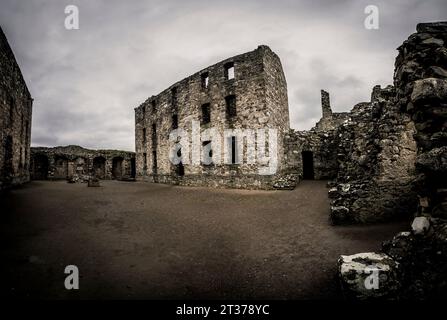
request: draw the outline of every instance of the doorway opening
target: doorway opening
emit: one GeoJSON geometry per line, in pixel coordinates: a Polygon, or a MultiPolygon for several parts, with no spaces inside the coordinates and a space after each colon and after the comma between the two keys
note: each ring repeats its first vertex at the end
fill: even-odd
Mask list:
{"type": "Polygon", "coordinates": [[[114,157],[112,160],[112,179],[114,179],[118,180],[122,179],[123,173],[123,163],[124,159],[121,157],[114,157]]]}
{"type": "Polygon", "coordinates": [[[313,152],[311,151],[303,151],[302,153],[303,173],[303,179],[312,180],[314,179],[314,165],[313,152]]]}
{"type": "Polygon", "coordinates": [[[47,156],[39,154],[34,157],[33,162],[33,168],[32,172],[33,174],[32,176],[33,180],[47,180],[48,176],[49,164],[49,160],[47,156]]]}
{"type": "Polygon", "coordinates": [[[131,164],[131,178],[135,178],[136,176],[136,160],[135,158],[131,158],[130,162],[131,164]]]}
{"type": "Polygon", "coordinates": [[[99,157],[95,157],[93,160],[93,173],[96,178],[101,179],[105,179],[105,168],[106,160],[104,157],[100,156],[99,157]]]}

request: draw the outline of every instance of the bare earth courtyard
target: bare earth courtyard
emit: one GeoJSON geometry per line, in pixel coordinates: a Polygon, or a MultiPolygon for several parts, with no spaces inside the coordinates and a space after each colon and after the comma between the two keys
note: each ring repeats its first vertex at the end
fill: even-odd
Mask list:
{"type": "Polygon", "coordinates": [[[368,226],[331,226],[328,219],[329,203],[325,181],[304,181],[293,191],[259,191],[195,188],[135,182],[102,181],[101,188],[89,188],[84,184],[69,184],[65,182],[34,181],[1,197],[2,217],[1,231],[2,281],[2,296],[40,298],[174,298],[239,299],[246,298],[301,299],[340,298],[336,274],[336,261],[339,255],[378,250],[382,242],[408,227],[408,221],[368,226]],[[76,265],[80,273],[80,290],[70,292],[64,288],[64,267],[71,264],[76,265]]]}

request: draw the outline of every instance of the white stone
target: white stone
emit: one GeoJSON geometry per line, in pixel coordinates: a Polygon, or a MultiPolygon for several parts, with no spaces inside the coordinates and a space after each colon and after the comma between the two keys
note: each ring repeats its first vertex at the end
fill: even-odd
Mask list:
{"type": "Polygon", "coordinates": [[[429,229],[430,225],[428,218],[424,217],[416,217],[413,221],[412,225],[411,226],[414,234],[423,234],[429,229]]]}
{"type": "Polygon", "coordinates": [[[345,293],[350,296],[359,299],[363,299],[383,297],[392,298],[393,294],[398,287],[398,281],[396,281],[396,274],[399,264],[389,256],[383,253],[367,252],[347,256],[343,255],[338,259],[339,269],[339,273],[345,293]],[[373,288],[369,286],[371,277],[376,277],[376,286],[373,288]]]}

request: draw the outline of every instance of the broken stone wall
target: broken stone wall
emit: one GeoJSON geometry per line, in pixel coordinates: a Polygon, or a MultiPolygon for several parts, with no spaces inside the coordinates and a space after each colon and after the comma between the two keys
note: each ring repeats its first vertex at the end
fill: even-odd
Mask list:
{"type": "Polygon", "coordinates": [[[40,147],[35,147],[31,148],[31,179],[36,180],[44,180],[49,179],[53,180],[64,179],[86,182],[92,177],[96,177],[100,179],[108,179],[125,180],[135,178],[135,154],[131,152],[116,150],[95,150],[87,149],[77,146],[65,146],[52,148],[40,147]]]}
{"type": "Polygon", "coordinates": [[[336,176],[338,168],[337,158],[334,152],[334,144],[333,144],[335,132],[333,130],[323,131],[312,129],[308,131],[300,131],[290,130],[289,134],[286,137],[286,159],[290,172],[297,173],[300,179],[318,179],[316,180],[332,179],[336,176]],[[312,177],[305,177],[304,173],[303,158],[303,152],[310,152],[313,162],[313,173],[312,177]]]}
{"type": "Polygon", "coordinates": [[[11,48],[2,29],[0,27],[0,130],[1,134],[0,139],[0,190],[29,181],[30,147],[31,135],[32,99],[11,48]]]}
{"type": "Polygon", "coordinates": [[[415,138],[417,145],[417,157],[415,161],[417,178],[414,184],[417,195],[413,197],[419,203],[418,208],[410,212],[416,216],[411,226],[411,231],[398,233],[391,241],[384,242],[380,255],[382,264],[377,264],[376,253],[363,253],[361,264],[354,269],[351,261],[355,256],[342,256],[339,261],[339,274],[348,297],[352,296],[358,299],[375,298],[398,299],[447,299],[447,154],[446,139],[447,117],[447,22],[418,24],[416,33],[411,35],[398,49],[399,53],[395,63],[394,84],[396,91],[396,106],[401,114],[409,115],[416,129],[415,138]],[[362,281],[366,275],[365,268],[375,266],[382,275],[378,290],[366,291],[362,281]]]}
{"type": "Polygon", "coordinates": [[[334,224],[349,223],[364,223],[385,221],[407,215],[416,207],[414,190],[411,188],[415,178],[414,165],[416,154],[416,145],[413,137],[414,131],[414,125],[408,116],[399,112],[395,99],[395,89],[391,86],[382,89],[377,85],[373,90],[371,102],[357,104],[349,114],[349,119],[339,126],[336,132],[334,141],[337,145],[338,171],[337,176],[329,192],[331,200],[331,219],[334,224]]]}
{"type": "Polygon", "coordinates": [[[176,83],[156,96],[152,96],[135,109],[135,124],[137,178],[141,180],[186,185],[244,188],[251,189],[255,188],[270,189],[276,177],[286,170],[284,159],[284,135],[289,129],[289,120],[286,82],[279,57],[266,46],[259,46],[256,50],[224,60],[176,83]],[[251,164],[247,163],[247,156],[258,156],[249,151],[242,138],[237,140],[237,146],[242,152],[243,159],[238,159],[235,164],[221,163],[217,162],[212,164],[192,163],[191,155],[204,152],[203,144],[207,138],[198,141],[199,148],[194,151],[182,145],[181,155],[182,159],[182,166],[173,164],[169,158],[174,142],[169,141],[169,135],[177,126],[191,137],[192,130],[192,121],[198,121],[199,127],[195,130],[204,134],[206,130],[213,128],[217,130],[219,142],[210,137],[213,158],[219,153],[222,160],[225,156],[224,143],[229,144],[223,137],[225,128],[238,130],[271,128],[278,130],[278,163],[276,175],[260,175],[258,162],[251,164]],[[228,103],[234,98],[233,110],[234,114],[229,114],[228,103]],[[234,68],[234,78],[228,79],[228,67],[234,68]],[[209,118],[205,121],[204,108],[209,108],[209,118]],[[218,151],[217,143],[222,147],[218,151]],[[206,85],[203,79],[207,79],[206,85]]]}
{"type": "Polygon", "coordinates": [[[312,129],[307,131],[298,131],[291,129],[285,137],[285,159],[289,172],[297,174],[302,179],[334,179],[338,173],[337,150],[337,131],[340,126],[347,121],[350,114],[346,112],[340,113],[333,113],[330,106],[330,100],[328,91],[321,90],[321,99],[322,117],[312,129]],[[313,173],[307,176],[305,174],[305,164],[303,164],[304,153],[307,153],[312,163],[313,173]]]}

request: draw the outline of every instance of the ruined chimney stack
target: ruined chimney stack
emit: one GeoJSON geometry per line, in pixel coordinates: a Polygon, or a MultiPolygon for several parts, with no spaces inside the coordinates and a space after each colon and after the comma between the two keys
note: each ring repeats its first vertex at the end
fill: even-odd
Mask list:
{"type": "Polygon", "coordinates": [[[321,96],[322,114],[323,118],[328,118],[332,117],[332,111],[330,106],[330,102],[329,93],[324,90],[321,90],[321,96]]]}

